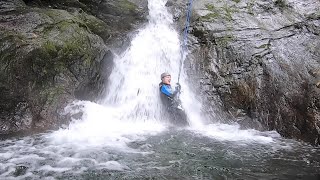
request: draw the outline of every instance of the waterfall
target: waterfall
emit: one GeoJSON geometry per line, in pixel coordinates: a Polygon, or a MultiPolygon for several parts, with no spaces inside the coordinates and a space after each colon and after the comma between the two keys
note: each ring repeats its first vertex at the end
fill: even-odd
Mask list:
{"type": "MultiPolygon", "coordinates": [[[[160,101],[159,86],[161,73],[166,72],[171,73],[173,85],[177,81],[181,55],[181,49],[179,35],[173,26],[173,17],[168,11],[165,6],[167,0],[149,0],[148,5],[149,11],[148,24],[141,28],[133,38],[130,45],[127,50],[114,58],[115,66],[108,80],[106,95],[100,100],[98,104],[91,102],[76,102],[65,109],[72,113],[83,113],[82,119],[74,121],[67,130],[61,130],[53,133],[54,139],[63,141],[68,140],[71,142],[90,142],[96,144],[100,144],[107,139],[111,141],[130,134],[140,134],[161,132],[170,124],[170,120],[163,118],[163,110],[165,109],[160,101]],[[80,110],[76,109],[82,107],[80,110]]],[[[185,74],[182,72],[181,78],[182,92],[181,96],[183,105],[189,117],[191,126],[198,126],[202,124],[201,119],[198,115],[200,114],[200,104],[192,97],[195,97],[188,88],[185,74]]]]}
{"type": "Polygon", "coordinates": [[[168,72],[172,74],[173,81],[177,76],[180,57],[180,45],[178,34],[172,26],[172,17],[165,7],[165,1],[161,0],[150,0],[148,5],[149,9],[149,23],[139,31],[132,41],[130,46],[119,58],[115,59],[115,68],[110,76],[108,85],[109,89],[102,103],[104,105],[112,105],[121,109],[122,115],[122,120],[127,121],[157,121],[161,119],[161,104],[159,96],[159,90],[160,74],[163,72],[168,72]]]}
{"type": "MultiPolygon", "coordinates": [[[[126,147],[126,143],[140,138],[145,135],[158,133],[168,129],[171,120],[163,118],[165,108],[160,101],[159,83],[161,80],[160,76],[162,72],[167,72],[171,73],[173,85],[177,81],[181,55],[181,47],[179,35],[173,26],[173,18],[165,6],[167,0],[149,0],[148,5],[149,11],[148,22],[145,26],[141,28],[133,38],[129,47],[121,54],[116,56],[114,69],[109,77],[105,96],[97,103],[85,101],[76,102],[67,107],[66,111],[73,114],[82,113],[81,119],[74,120],[70,125],[68,129],[62,129],[51,134],[51,139],[55,142],[64,143],[69,142],[78,145],[105,145],[126,147]]],[[[205,119],[201,114],[201,104],[196,100],[195,95],[188,88],[188,78],[182,70],[180,82],[182,86],[181,100],[187,114],[190,126],[185,128],[199,134],[217,139],[234,141],[241,140],[268,142],[272,141],[271,137],[259,136],[260,132],[253,130],[240,130],[239,125],[213,124],[208,123],[215,121],[210,119],[205,119]]]]}

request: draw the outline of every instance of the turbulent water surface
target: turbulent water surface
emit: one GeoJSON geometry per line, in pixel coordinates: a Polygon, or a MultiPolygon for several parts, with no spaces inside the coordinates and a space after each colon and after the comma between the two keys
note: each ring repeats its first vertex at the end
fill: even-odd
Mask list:
{"type": "Polygon", "coordinates": [[[75,114],[82,112],[82,117],[73,121],[68,128],[61,129],[57,131],[20,138],[14,138],[0,142],[0,179],[300,179],[320,179],[320,149],[296,141],[283,139],[275,132],[261,132],[253,130],[242,130],[235,124],[216,124],[214,119],[207,119],[201,115],[201,104],[195,100],[195,95],[188,89],[187,78],[182,71],[181,82],[183,89],[181,98],[189,118],[190,127],[182,128],[172,126],[169,119],[162,118],[162,106],[160,102],[158,84],[160,80],[160,74],[165,71],[171,72],[174,81],[178,74],[180,55],[180,45],[179,36],[172,25],[172,17],[165,7],[165,0],[149,0],[149,23],[138,31],[129,48],[116,58],[116,66],[110,76],[108,87],[105,97],[97,103],[83,101],[75,102],[66,107],[66,112],[75,114]]]}

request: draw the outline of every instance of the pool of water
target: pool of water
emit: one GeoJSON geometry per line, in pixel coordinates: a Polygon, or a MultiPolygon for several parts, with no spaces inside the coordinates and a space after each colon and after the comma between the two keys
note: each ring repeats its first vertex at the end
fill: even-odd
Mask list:
{"type": "Polygon", "coordinates": [[[98,146],[83,144],[79,145],[71,143],[60,144],[51,141],[47,134],[42,134],[21,138],[15,138],[0,142],[0,179],[320,179],[320,149],[292,140],[283,139],[274,132],[258,132],[257,139],[222,140],[194,130],[169,128],[160,133],[137,138],[128,137],[128,141],[120,147],[113,142],[113,146],[104,145],[98,146]],[[270,141],[261,140],[261,137],[270,138],[270,141]]]}

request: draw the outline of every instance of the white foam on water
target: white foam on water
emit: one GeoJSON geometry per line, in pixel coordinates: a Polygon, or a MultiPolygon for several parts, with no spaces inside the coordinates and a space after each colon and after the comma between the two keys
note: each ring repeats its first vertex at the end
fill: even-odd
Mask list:
{"type": "Polygon", "coordinates": [[[29,154],[27,155],[26,155],[15,158],[10,159],[8,162],[19,164],[19,163],[30,162],[35,162],[41,160],[45,160],[45,158],[38,156],[40,155],[34,154],[29,154]]]}
{"type": "Polygon", "coordinates": [[[61,167],[71,167],[75,165],[80,165],[80,163],[81,159],[77,158],[70,157],[66,157],[57,162],[57,165],[61,167]]]}
{"type": "Polygon", "coordinates": [[[72,168],[61,168],[53,167],[49,165],[45,165],[41,167],[37,170],[42,171],[44,171],[49,172],[47,171],[61,172],[59,173],[64,172],[69,170],[72,168]]]}
{"type": "Polygon", "coordinates": [[[240,126],[237,124],[222,124],[219,123],[215,124],[208,124],[201,127],[200,126],[196,127],[190,127],[189,130],[198,134],[221,141],[229,141],[242,142],[246,142],[250,143],[252,142],[264,144],[274,143],[275,142],[275,138],[279,138],[280,136],[279,134],[273,131],[263,132],[252,129],[240,129],[240,126]]]}
{"type": "Polygon", "coordinates": [[[8,159],[12,157],[14,153],[12,152],[7,152],[3,153],[0,153],[0,160],[3,159],[8,159]]]}
{"type": "Polygon", "coordinates": [[[120,148],[125,148],[126,143],[142,138],[144,138],[139,135],[148,134],[155,134],[164,130],[164,126],[160,123],[155,122],[143,121],[136,122],[121,120],[119,120],[123,114],[117,108],[109,107],[86,101],[82,101],[72,104],[75,106],[79,106],[83,107],[83,115],[81,120],[75,121],[72,123],[68,129],[62,129],[52,133],[48,136],[54,144],[63,144],[65,145],[70,144],[74,146],[82,147],[99,146],[110,146],[120,148]]]}
{"type": "Polygon", "coordinates": [[[130,169],[129,167],[125,165],[121,165],[119,162],[115,161],[106,161],[108,162],[100,163],[99,166],[103,166],[99,168],[101,169],[105,169],[112,170],[121,171],[130,169]]]}

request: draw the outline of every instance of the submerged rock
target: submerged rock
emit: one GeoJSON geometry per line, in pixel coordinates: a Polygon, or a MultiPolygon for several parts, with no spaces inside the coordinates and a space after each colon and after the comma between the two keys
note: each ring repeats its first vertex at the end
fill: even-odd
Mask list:
{"type": "Polygon", "coordinates": [[[212,107],[217,106],[217,102],[221,104],[221,108],[229,112],[237,119],[248,116],[252,119],[261,123],[270,130],[277,130],[282,136],[300,139],[318,145],[320,134],[320,105],[319,101],[320,91],[318,83],[320,76],[319,72],[320,68],[320,38],[319,34],[320,24],[320,3],[316,0],[299,1],[295,0],[257,1],[243,0],[231,1],[194,1],[194,9],[189,41],[191,54],[185,63],[188,74],[195,78],[202,90],[202,94],[208,98],[208,102],[212,107]]]}

